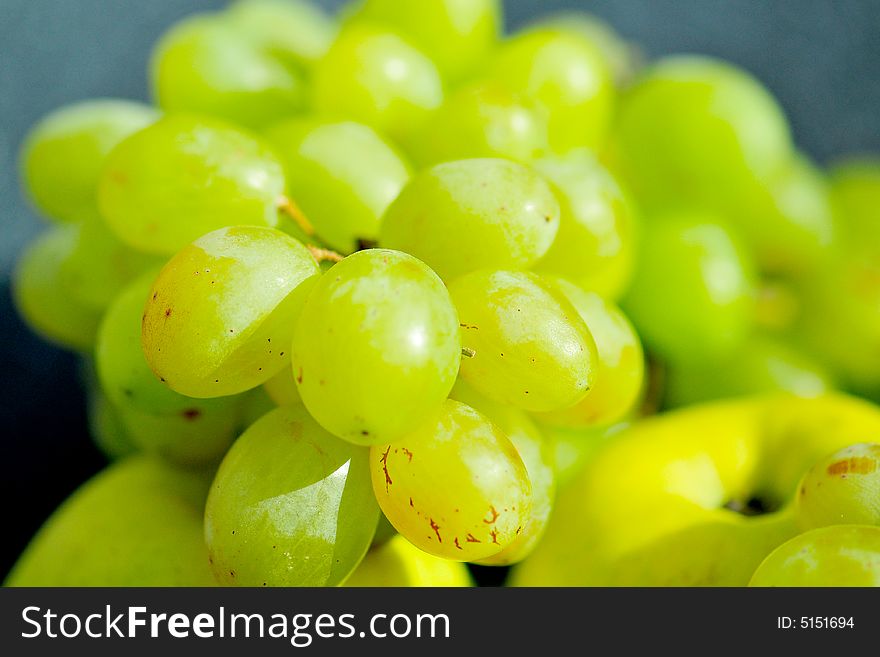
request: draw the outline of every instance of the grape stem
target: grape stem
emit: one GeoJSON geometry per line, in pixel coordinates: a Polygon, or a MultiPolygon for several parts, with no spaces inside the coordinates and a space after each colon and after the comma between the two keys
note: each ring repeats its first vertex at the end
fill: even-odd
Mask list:
{"type": "Polygon", "coordinates": [[[305,246],[311,253],[315,260],[319,263],[326,261],[339,262],[343,260],[344,256],[334,251],[309,244],[305,246]]]}
{"type": "Polygon", "coordinates": [[[316,231],[301,209],[293,200],[285,196],[278,198],[277,206],[280,212],[284,213],[294,221],[307,236],[312,236],[316,231]]]}
{"type": "Polygon", "coordinates": [[[467,347],[462,347],[461,352],[462,356],[469,358],[473,358],[476,354],[475,350],[467,347]]]}

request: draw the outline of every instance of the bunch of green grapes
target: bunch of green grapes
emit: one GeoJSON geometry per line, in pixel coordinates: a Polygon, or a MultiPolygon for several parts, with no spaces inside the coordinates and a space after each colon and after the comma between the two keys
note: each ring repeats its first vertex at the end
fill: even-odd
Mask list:
{"type": "MultiPolygon", "coordinates": [[[[569,545],[583,545],[596,560],[574,574],[574,581],[649,584],[656,573],[641,561],[639,533],[684,528],[694,505],[710,506],[725,521],[694,533],[695,550],[681,536],[652,536],[671,554],[733,551],[740,526],[731,516],[759,472],[745,445],[746,428],[773,426],[769,405],[754,404],[716,422],[682,421],[683,429],[652,429],[642,415],[722,397],[778,392],[824,400],[834,387],[880,394],[879,166],[870,159],[841,166],[829,177],[794,145],[783,110],[757,79],[730,64],[699,56],[675,56],[650,64],[608,25],[587,14],[551,15],[506,35],[500,0],[362,0],[331,16],[304,0],[237,0],[224,10],[186,17],[160,37],[147,67],[155,106],[107,98],[58,109],[35,126],[21,148],[22,183],[35,208],[54,222],[23,254],[12,282],[19,313],[39,334],[82,355],[92,437],[112,464],[65,503],[36,536],[10,577],[10,584],[209,584],[254,586],[467,586],[474,583],[466,564],[505,567],[525,561],[517,581],[566,567],[569,545]],[[723,425],[737,430],[729,442],[702,443],[723,425]],[[634,509],[644,512],[635,529],[619,526],[634,509]],[[665,464],[656,445],[685,454],[665,464]],[[79,558],[92,534],[101,538],[85,560],[79,558]],[[596,574],[596,564],[623,564],[620,571],[596,574]],[[722,481],[714,459],[738,473],[722,481]]],[[[705,572],[748,573],[797,528],[805,534],[768,557],[752,582],[814,582],[808,552],[855,584],[872,581],[878,516],[876,435],[837,436],[849,423],[821,417],[839,451],[809,470],[780,524],[769,523],[738,570],[705,565],[705,572]]],[[[812,448],[764,488],[782,497],[819,455],[812,448]]]]}
{"type": "Polygon", "coordinates": [[[783,109],[757,78],[729,63],[695,54],[667,57],[645,67],[622,94],[616,121],[602,158],[639,205],[641,230],[632,283],[621,299],[648,348],[655,389],[649,392],[655,407],[674,407],[717,398],[775,391],[810,397],[837,388],[880,400],[878,369],[878,261],[875,201],[880,198],[877,160],[867,157],[842,163],[827,173],[794,145],[783,109]]]}

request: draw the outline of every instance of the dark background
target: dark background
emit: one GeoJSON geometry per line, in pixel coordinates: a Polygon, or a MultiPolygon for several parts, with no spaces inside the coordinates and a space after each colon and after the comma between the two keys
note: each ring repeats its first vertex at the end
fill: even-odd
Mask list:
{"type": "MultiPolygon", "coordinates": [[[[25,132],[40,117],[57,106],[89,97],[109,96],[147,99],[146,63],[152,42],[175,20],[191,12],[224,6],[223,0],[0,0],[0,253],[0,430],[1,434],[0,500],[3,512],[0,579],[36,529],[64,497],[104,463],[91,445],[85,429],[85,402],[77,383],[76,359],[33,336],[20,322],[10,300],[8,278],[20,250],[43,226],[24,201],[18,188],[17,151],[25,132]]],[[[638,42],[649,57],[676,52],[699,52],[723,57],[750,70],[774,91],[788,114],[798,145],[823,164],[849,152],[880,151],[880,0],[506,0],[508,26],[515,28],[540,13],[566,8],[584,8],[609,21],[623,35],[638,42]]],[[[341,0],[324,0],[325,7],[339,7],[341,0]]]]}

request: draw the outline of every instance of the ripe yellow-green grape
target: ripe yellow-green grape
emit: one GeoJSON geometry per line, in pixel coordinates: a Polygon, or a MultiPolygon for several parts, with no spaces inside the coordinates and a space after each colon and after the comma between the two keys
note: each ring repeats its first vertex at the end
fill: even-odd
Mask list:
{"type": "Polygon", "coordinates": [[[653,216],[643,224],[643,237],[640,241],[639,258],[631,285],[621,305],[634,324],[646,346],[657,355],[671,362],[691,362],[722,357],[731,353],[749,334],[755,322],[755,266],[736,233],[715,217],[699,213],[675,213],[669,215],[653,216]]]}
{"type": "Polygon", "coordinates": [[[593,387],[598,367],[596,348],[592,335],[577,310],[555,284],[534,273],[497,270],[480,270],[455,279],[448,287],[459,316],[462,347],[466,357],[462,359],[460,376],[481,393],[498,402],[533,412],[548,412],[568,408],[581,401],[593,387]]]}
{"type": "Polygon", "coordinates": [[[767,185],[769,211],[764,213],[732,217],[738,229],[756,252],[757,261],[763,271],[771,275],[798,277],[812,270],[822,269],[828,259],[827,255],[838,239],[838,230],[833,213],[827,182],[822,172],[805,155],[798,154],[767,185]]]}
{"type": "Polygon", "coordinates": [[[107,397],[95,383],[87,388],[87,415],[89,431],[94,443],[109,461],[115,461],[139,451],[132,441],[118,411],[113,406],[107,397]]]}
{"type": "Polygon", "coordinates": [[[828,371],[812,358],[794,345],[777,337],[762,335],[753,335],[737,347],[727,356],[709,361],[670,364],[665,371],[664,403],[672,407],[681,406],[716,399],[774,392],[786,392],[803,397],[816,397],[836,388],[835,381],[828,371]]]}
{"type": "Polygon", "coordinates": [[[573,406],[537,416],[542,423],[573,428],[609,425],[624,419],[640,399],[645,377],[645,360],[640,340],[631,323],[620,309],[594,292],[590,292],[564,279],[556,278],[551,280],[576,310],[588,328],[596,347],[596,364],[595,383],[589,393],[573,406]]]}
{"type": "Polygon", "coordinates": [[[106,309],[127,284],[148,269],[158,267],[164,261],[160,258],[135,251],[119,240],[100,217],[94,216],[77,223],[76,237],[72,250],[63,261],[60,273],[70,291],[81,303],[102,311],[106,309]]]}
{"type": "Polygon", "coordinates": [[[472,74],[475,69],[481,65],[497,42],[502,22],[502,0],[420,0],[416,2],[401,2],[397,0],[367,0],[355,9],[348,19],[354,21],[371,21],[385,24],[404,35],[433,60],[440,72],[447,81],[455,83],[472,74]]]}
{"type": "Polygon", "coordinates": [[[526,96],[509,90],[498,81],[486,80],[468,85],[452,93],[403,144],[414,162],[422,167],[453,160],[469,158],[507,158],[527,163],[549,152],[549,131],[547,115],[537,102],[526,96]]]}
{"type": "Polygon", "coordinates": [[[612,75],[600,50],[589,40],[573,31],[550,27],[538,27],[513,35],[502,44],[488,66],[487,77],[501,82],[507,88],[536,99],[547,114],[550,146],[554,151],[563,153],[573,148],[586,147],[597,149],[604,141],[611,119],[615,93],[612,75]]]}
{"type": "Polygon", "coordinates": [[[396,529],[417,547],[433,555],[457,561],[472,561],[489,558],[508,548],[525,528],[529,520],[532,492],[527,469],[512,442],[483,415],[465,404],[448,399],[439,411],[410,434],[391,444],[373,446],[370,450],[370,467],[374,493],[384,514],[396,529]]]}
{"type": "Polygon", "coordinates": [[[731,222],[757,220],[766,213],[766,187],[789,163],[793,155],[789,128],[782,110],[767,90],[751,75],[727,63],[704,56],[679,55],[664,58],[649,67],[624,96],[616,122],[615,141],[615,160],[633,194],[648,211],[679,209],[682,205],[719,214],[731,222]]]}
{"type": "Polygon", "coordinates": [[[616,85],[620,88],[627,88],[641,67],[643,56],[637,46],[626,41],[616,32],[612,26],[596,16],[584,11],[568,10],[552,14],[534,23],[535,27],[548,27],[572,32],[587,40],[596,47],[604,58],[606,66],[611,72],[616,85]]]}
{"type": "Polygon", "coordinates": [[[310,118],[289,120],[274,126],[265,134],[285,163],[289,193],[314,227],[318,235],[332,248],[343,253],[352,253],[364,243],[375,242],[378,236],[380,218],[388,206],[397,196],[410,177],[409,167],[393,145],[368,126],[354,122],[310,118]]]}
{"type": "Polygon", "coordinates": [[[99,204],[104,219],[121,240],[136,249],[152,253],[171,255],[206,232],[232,225],[253,225],[275,227],[279,222],[279,207],[284,201],[284,168],[269,147],[253,136],[216,119],[185,114],[167,116],[124,140],[108,156],[99,187],[99,204]]]}
{"type": "Polygon", "coordinates": [[[159,415],[185,414],[193,417],[219,404],[215,400],[194,399],[175,392],[157,378],[148,365],[142,346],[141,338],[144,309],[159,271],[149,271],[128,286],[113,302],[103,317],[95,348],[95,363],[101,389],[115,405],[148,414],[159,415]]]}
{"type": "Polygon", "coordinates": [[[549,249],[557,233],[559,222],[559,205],[548,184],[531,168],[509,160],[497,159],[475,159],[443,163],[422,171],[412,179],[384,214],[380,230],[380,245],[405,251],[423,260],[446,281],[479,268],[527,268],[535,264],[549,249]]]}
{"type": "Polygon", "coordinates": [[[86,397],[86,417],[88,430],[93,443],[109,462],[116,461],[139,451],[130,439],[117,410],[109,400],[99,384],[96,365],[92,354],[84,355],[79,359],[78,368],[79,380],[86,397]]]}
{"type": "Polygon", "coordinates": [[[128,440],[140,451],[158,455],[170,462],[184,466],[199,467],[216,464],[236,438],[241,418],[241,400],[237,397],[226,397],[218,400],[208,400],[212,403],[205,409],[199,408],[199,403],[205,400],[193,400],[193,407],[176,414],[163,415],[144,412],[125,404],[115,407],[116,414],[125,430],[128,440]]]}
{"type": "Polygon", "coordinates": [[[215,586],[202,534],[202,513],[210,479],[204,472],[179,469],[148,456],[132,456],[115,463],[85,483],[66,500],[45,523],[19,558],[4,584],[8,586],[122,586],[135,587],[158,586],[215,586]]]}
{"type": "Polygon", "coordinates": [[[177,23],[160,38],[152,54],[149,71],[152,90],[158,106],[169,112],[194,112],[219,117],[254,129],[303,110],[307,102],[307,91],[300,72],[287,66],[267,48],[267,44],[243,30],[233,21],[220,14],[196,14],[177,23]]]}
{"type": "Polygon", "coordinates": [[[67,283],[62,274],[63,265],[76,248],[79,231],[78,225],[60,225],[45,232],[27,247],[17,265],[13,275],[12,288],[16,308],[30,328],[45,338],[64,347],[85,352],[90,350],[94,343],[101,317],[100,311],[78,301],[67,287],[67,283]]]}
{"type": "MultiPolygon", "coordinates": [[[[805,475],[798,489],[797,500],[798,520],[803,528],[812,528],[835,524],[880,526],[880,442],[853,444],[819,460],[805,475]]],[[[871,437],[880,440],[877,436],[871,437]]]]}
{"type": "Polygon", "coordinates": [[[248,226],[236,226],[211,232],[182,249],[162,270],[149,292],[142,322],[142,343],[147,361],[155,375],[172,390],[191,397],[207,398],[234,394],[260,385],[289,365],[293,326],[307,294],[319,272],[316,262],[307,248],[292,238],[274,229],[248,226]]]}
{"type": "Polygon", "coordinates": [[[803,309],[794,331],[807,350],[814,355],[848,387],[876,399],[880,399],[880,332],[880,258],[871,251],[877,248],[865,234],[859,242],[849,242],[845,250],[835,250],[826,266],[817,270],[801,284],[799,291],[803,309]]]}
{"type": "Polygon", "coordinates": [[[365,445],[391,442],[415,429],[436,412],[453,386],[458,370],[461,350],[456,311],[441,280],[426,265],[409,254],[382,249],[368,249],[349,256],[329,270],[314,287],[295,326],[292,366],[299,393],[306,408],[325,429],[348,441],[365,445]]]}
{"type": "Polygon", "coordinates": [[[327,52],[335,37],[337,29],[335,21],[318,5],[308,0],[235,0],[223,15],[234,29],[244,34],[285,64],[306,71],[327,52]]]}
{"type": "Polygon", "coordinates": [[[800,285],[799,292],[803,308],[796,331],[803,344],[837,375],[845,385],[874,399],[880,399],[880,322],[880,248],[876,200],[880,198],[880,165],[869,159],[857,159],[832,171],[832,199],[840,239],[828,260],[800,285]]]}
{"type": "Polygon", "coordinates": [[[513,444],[524,464],[530,481],[532,494],[529,517],[523,529],[506,549],[478,563],[486,565],[507,565],[521,560],[534,549],[545,529],[552,509],[556,487],[556,478],[553,447],[526,413],[518,409],[492,401],[479,393],[463,381],[459,379],[450,395],[452,399],[465,404],[483,414],[503,432],[513,444]]]}
{"type": "Polygon", "coordinates": [[[263,384],[263,388],[273,402],[278,406],[299,405],[303,405],[292,370],[288,368],[284,368],[274,376],[268,380],[263,384]]]}
{"type": "Polygon", "coordinates": [[[628,287],[634,268],[638,236],[634,205],[613,177],[596,159],[590,151],[579,149],[562,156],[542,158],[534,163],[535,168],[549,180],[560,205],[560,224],[554,242],[535,268],[539,272],[561,276],[610,300],[618,300],[628,287]]]}
{"type": "Polygon", "coordinates": [[[205,537],[215,574],[222,584],[244,586],[334,586],[345,580],[361,560],[369,547],[376,527],[379,512],[371,488],[367,450],[338,439],[326,432],[300,407],[284,407],[271,412],[252,425],[235,443],[224,459],[212,485],[205,512],[205,537]]]}
{"type": "Polygon", "coordinates": [[[876,221],[878,207],[880,207],[880,157],[861,156],[844,160],[835,164],[830,171],[830,190],[834,212],[846,239],[873,248],[875,252],[880,249],[880,222],[876,221]]]}
{"type": "Polygon", "coordinates": [[[130,134],[147,126],[158,118],[158,114],[152,107],[132,101],[113,99],[96,99],[65,106],[50,113],[32,128],[26,137],[20,155],[24,189],[35,206],[49,218],[62,221],[77,221],[97,215],[96,192],[99,178],[106,156],[116,144],[130,134]]]}
{"type": "Polygon", "coordinates": [[[776,395],[707,404],[643,420],[611,438],[588,462],[577,479],[560,489],[549,526],[532,555],[515,567],[512,582],[520,586],[589,585],[657,586],[744,586],[762,560],[774,549],[800,532],[794,502],[802,475],[824,455],[880,431],[880,408],[855,398],[832,394],[809,400],[776,395]]]}
{"type": "Polygon", "coordinates": [[[846,525],[836,525],[809,531],[792,539],[776,549],[759,565],[748,586],[760,587],[880,587],[880,528],[872,526],[846,525]]]}
{"type": "Polygon", "coordinates": [[[315,65],[312,82],[312,104],[317,112],[353,119],[371,126],[401,143],[422,123],[431,111],[441,105],[444,95],[443,84],[435,65],[426,55],[397,33],[379,24],[359,23],[344,27],[326,55],[315,65]]]}
{"type": "Polygon", "coordinates": [[[370,550],[357,568],[343,585],[347,587],[471,587],[473,583],[466,566],[462,563],[436,557],[421,550],[406,540],[403,536],[398,535],[387,542],[370,550]]]}
{"type": "Polygon", "coordinates": [[[157,273],[151,270],[129,285],[109,307],[102,320],[95,346],[95,363],[101,389],[107,396],[128,440],[141,450],[158,453],[172,461],[184,463],[202,463],[215,461],[223,455],[235,437],[241,412],[241,400],[227,397],[214,399],[195,399],[173,391],[155,376],[146,360],[141,342],[143,311],[157,273]]]}

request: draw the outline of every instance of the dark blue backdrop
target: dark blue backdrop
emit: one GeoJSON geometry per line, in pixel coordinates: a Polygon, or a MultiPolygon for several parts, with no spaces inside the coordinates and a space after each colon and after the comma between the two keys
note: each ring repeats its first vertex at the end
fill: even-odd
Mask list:
{"type": "MultiPolygon", "coordinates": [[[[40,523],[67,493],[103,464],[99,455],[90,446],[85,431],[84,402],[76,383],[75,360],[30,335],[17,319],[8,294],[8,273],[24,243],[42,227],[17,190],[16,153],[26,129],[53,107],[83,98],[99,96],[146,98],[145,64],[151,44],[170,23],[189,12],[223,6],[222,0],[0,0],[0,196],[3,206],[0,216],[0,424],[3,434],[0,498],[4,508],[3,539],[0,543],[0,578],[40,523]]],[[[610,21],[624,35],[641,43],[650,57],[673,52],[700,52],[725,57],[751,70],[775,92],[790,117],[798,144],[823,163],[850,151],[880,151],[880,2],[873,0],[507,0],[508,22],[514,28],[540,12],[581,6],[610,21]]],[[[339,0],[324,0],[325,6],[339,6],[339,0]]]]}

